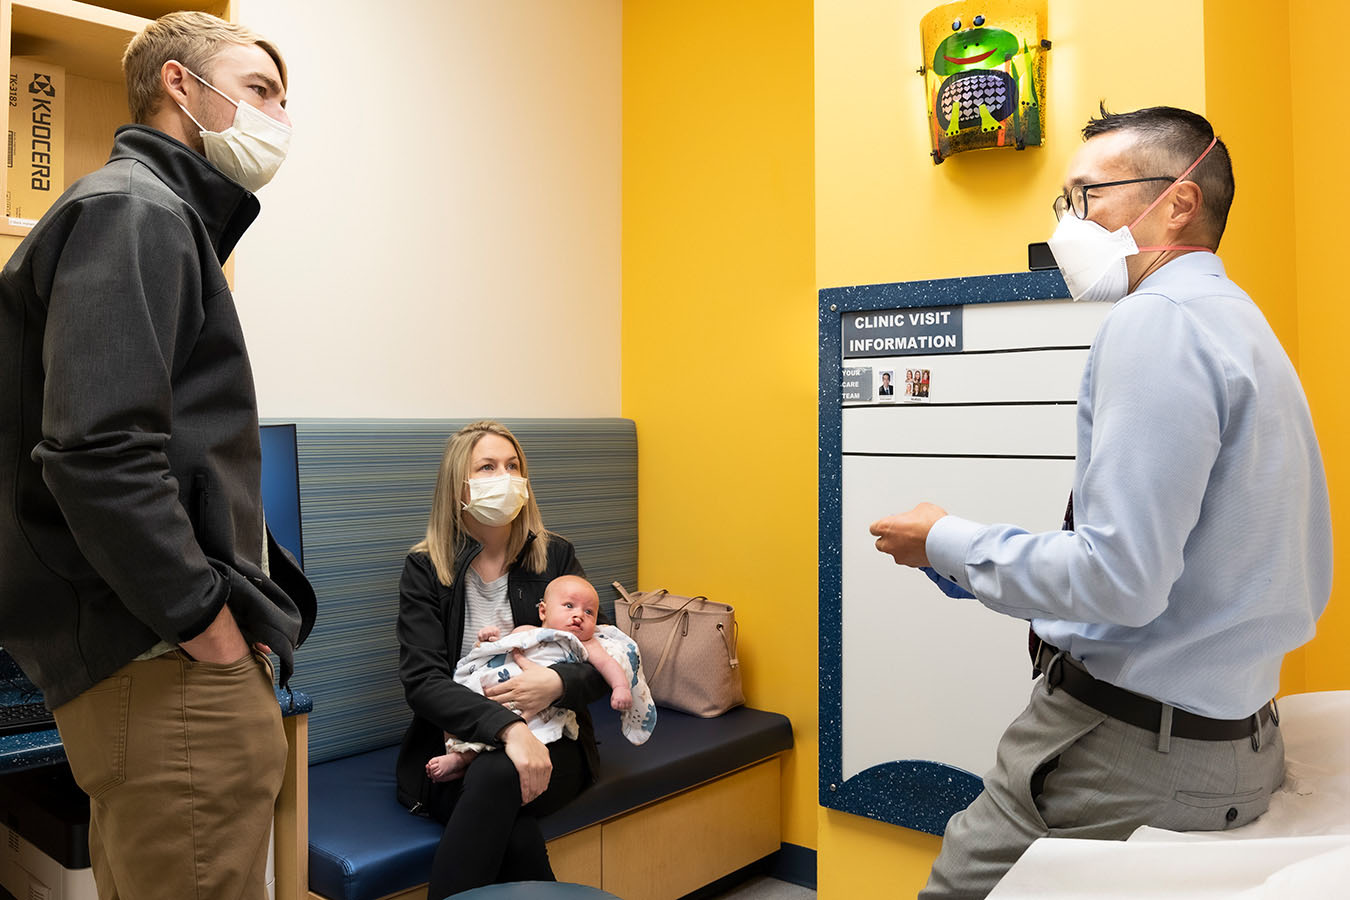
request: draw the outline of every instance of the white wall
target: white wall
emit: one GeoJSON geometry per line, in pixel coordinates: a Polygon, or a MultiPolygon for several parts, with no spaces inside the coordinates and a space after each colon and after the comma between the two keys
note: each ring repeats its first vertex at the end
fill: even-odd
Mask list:
{"type": "Polygon", "coordinates": [[[236,292],[258,383],[260,413],[265,416],[567,416],[620,414],[620,232],[621,0],[237,0],[237,20],[278,43],[290,66],[289,109],[296,127],[290,156],[275,180],[258,194],[264,210],[236,252],[236,292]]]}

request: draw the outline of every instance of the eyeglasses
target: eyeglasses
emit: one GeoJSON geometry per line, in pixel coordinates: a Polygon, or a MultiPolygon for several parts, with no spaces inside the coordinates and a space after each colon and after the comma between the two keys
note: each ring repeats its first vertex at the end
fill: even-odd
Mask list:
{"type": "Polygon", "coordinates": [[[1088,211],[1088,191],[1092,189],[1156,181],[1174,182],[1176,178],[1156,176],[1100,183],[1076,185],[1069,189],[1068,193],[1055,198],[1053,206],[1057,221],[1061,219],[1070,208],[1078,219],[1086,219],[1088,211]]]}

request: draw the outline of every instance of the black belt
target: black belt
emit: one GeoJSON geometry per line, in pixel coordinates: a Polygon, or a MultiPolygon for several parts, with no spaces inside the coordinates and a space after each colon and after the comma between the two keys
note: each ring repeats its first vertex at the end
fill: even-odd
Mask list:
{"type": "MultiPolygon", "coordinates": [[[[1045,672],[1047,688],[1051,690],[1060,689],[1089,706],[1112,717],[1154,733],[1160,732],[1165,707],[1161,702],[1095,678],[1059,649],[1038,639],[1033,648],[1032,656],[1035,675],[1045,672]]],[[[1255,746],[1259,741],[1260,724],[1273,722],[1278,725],[1278,713],[1273,700],[1251,716],[1234,720],[1209,718],[1173,707],[1170,734],[1175,737],[1209,741],[1229,741],[1251,736],[1255,746]]]]}

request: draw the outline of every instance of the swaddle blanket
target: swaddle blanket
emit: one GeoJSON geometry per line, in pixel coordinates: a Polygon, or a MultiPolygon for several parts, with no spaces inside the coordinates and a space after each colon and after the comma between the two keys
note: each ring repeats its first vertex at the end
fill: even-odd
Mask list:
{"type": "MultiPolygon", "coordinates": [[[[461,659],[454,672],[454,680],[482,696],[484,684],[494,684],[508,680],[522,671],[512,656],[511,650],[520,650],[527,659],[541,666],[550,666],[556,663],[586,661],[587,655],[583,646],[574,634],[553,629],[535,628],[503,635],[498,640],[477,645],[461,659]]],[[[572,740],[579,735],[574,711],[558,707],[548,707],[526,722],[534,734],[542,743],[550,743],[565,735],[572,740]]],[[[448,751],[485,750],[496,749],[493,745],[451,739],[446,744],[448,751]]]]}
{"type": "Polygon", "coordinates": [[[654,729],[657,718],[657,710],[646,681],[636,643],[617,627],[609,625],[598,625],[595,630],[594,637],[611,657],[618,661],[628,678],[633,700],[632,707],[621,713],[621,731],[626,739],[637,746],[645,743],[654,729]]]}
{"type": "MultiPolygon", "coordinates": [[[[520,650],[528,660],[542,666],[550,666],[560,662],[588,662],[588,654],[580,641],[573,633],[547,628],[535,628],[508,634],[495,641],[477,645],[459,662],[454,673],[454,680],[481,695],[485,684],[501,683],[520,673],[521,669],[512,656],[511,650],[520,650]]],[[[629,637],[613,626],[596,627],[595,636],[628,676],[633,696],[633,706],[621,715],[621,731],[630,742],[641,745],[648,739],[656,721],[656,709],[643,675],[636,645],[629,637]]],[[[575,712],[559,707],[548,707],[526,723],[542,743],[550,743],[564,736],[574,740],[578,734],[575,712]]],[[[448,752],[496,749],[493,745],[451,739],[446,744],[448,752]]]]}

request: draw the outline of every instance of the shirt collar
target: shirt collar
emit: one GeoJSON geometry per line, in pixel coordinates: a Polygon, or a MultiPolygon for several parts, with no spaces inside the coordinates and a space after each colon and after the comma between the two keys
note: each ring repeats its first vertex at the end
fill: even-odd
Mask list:
{"type": "Polygon", "coordinates": [[[1144,278],[1132,293],[1144,292],[1152,286],[1156,280],[1160,283],[1178,278],[1209,277],[1227,278],[1223,263],[1216,254],[1206,251],[1189,251],[1170,261],[1144,278]]]}

